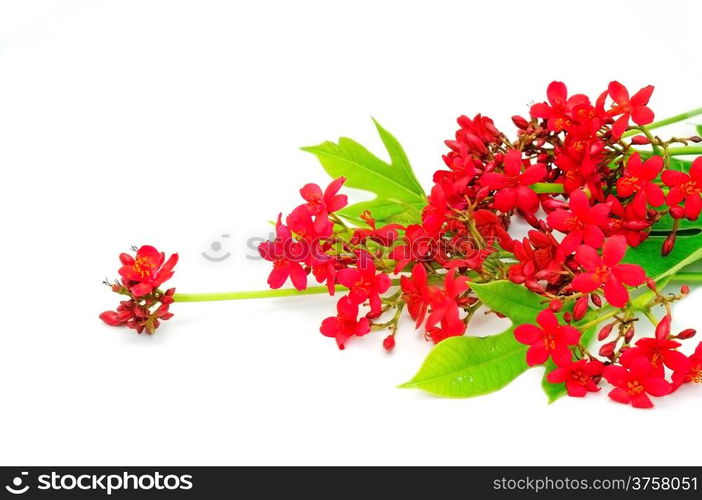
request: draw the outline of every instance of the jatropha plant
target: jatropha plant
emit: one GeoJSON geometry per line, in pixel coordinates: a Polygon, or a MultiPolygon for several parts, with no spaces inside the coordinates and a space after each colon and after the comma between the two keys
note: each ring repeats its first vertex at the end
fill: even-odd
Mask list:
{"type": "Polygon", "coordinates": [[[122,253],[121,280],[109,286],[125,297],[118,309],[100,315],[105,322],[151,333],[167,318],[171,302],[233,299],[321,293],[338,294],[337,310],[321,321],[320,331],[343,349],[357,338],[382,330],[382,346],[389,351],[395,348],[400,317],[405,309],[425,338],[436,345],[414,378],[403,385],[450,397],[469,397],[497,391],[531,366],[546,365],[543,387],[551,402],[564,394],[580,398],[608,384],[610,399],[639,408],[653,407],[651,398],[669,395],[688,382],[702,383],[702,343],[690,356],[681,352],[682,342],[695,336],[695,330],[672,331],[672,305],[690,292],[686,284],[673,293],[663,291],[670,282],[702,282],[702,274],[683,270],[702,258],[702,155],[699,135],[662,139],[651,131],[702,113],[702,108],[656,122],[648,104],[654,87],[647,86],[632,95],[616,80],[594,100],[582,94],[568,96],[565,84],[553,81],[547,88],[547,102],[531,105],[529,117],[513,116],[517,136],[510,140],[487,116],[460,117],[455,138],[446,142],[445,167],[435,172],[430,193],[425,195],[399,142],[376,122],[376,127],[391,161],[385,162],[348,137],[303,149],[314,154],[334,180],[324,189],[312,183],[301,188],[302,203],[286,216],[278,215],[273,240],[260,244],[261,256],[272,263],[268,291],[215,294],[177,294],[173,288],[163,292],[159,287],[172,276],[177,256],[169,258],[148,245],[137,250],[135,258],[122,253]],[[473,316],[484,311],[509,319],[513,325],[499,335],[479,336],[469,328],[473,316]],[[349,206],[342,186],[370,191],[376,198],[349,206]],[[635,332],[640,321],[651,321],[655,335],[643,338],[635,332]],[[523,238],[513,236],[515,219],[531,227],[523,238]],[[294,288],[282,288],[289,280],[294,288]]]}

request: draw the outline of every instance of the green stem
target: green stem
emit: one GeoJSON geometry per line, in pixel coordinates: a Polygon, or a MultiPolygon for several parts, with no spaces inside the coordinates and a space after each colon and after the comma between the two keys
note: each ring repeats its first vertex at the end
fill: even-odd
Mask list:
{"type": "Polygon", "coordinates": [[[577,328],[581,330],[581,331],[585,331],[589,328],[597,325],[604,321],[613,317],[621,311],[617,308],[612,308],[612,309],[598,317],[582,325],[577,325],[577,328]]]}
{"type": "Polygon", "coordinates": [[[702,282],[702,272],[679,272],[672,277],[671,281],[691,283],[698,283],[702,282]]]}
{"type": "Polygon", "coordinates": [[[540,194],[551,193],[563,193],[564,189],[563,184],[553,183],[536,183],[530,186],[536,194],[540,194]]]}
{"type": "Polygon", "coordinates": [[[691,155],[695,155],[702,154],[702,146],[687,146],[689,147],[669,148],[668,153],[672,156],[691,155]]]}
{"type": "MultiPolygon", "coordinates": [[[[224,292],[183,294],[177,292],[174,296],[174,302],[202,302],[232,300],[254,299],[259,298],[273,298],[321,294],[328,293],[328,288],[325,286],[313,286],[300,291],[296,289],[286,289],[266,290],[246,291],[224,292]]],[[[335,291],[343,291],[347,288],[341,285],[336,285],[335,291]]],[[[400,280],[395,278],[392,282],[393,285],[398,285],[400,280]]]]}
{"type": "MultiPolygon", "coordinates": [[[[662,127],[685,120],[685,119],[700,115],[702,115],[702,107],[661,120],[652,123],[646,126],[650,130],[662,127]]],[[[622,137],[627,137],[639,134],[639,129],[635,129],[627,132],[622,137]]]]}

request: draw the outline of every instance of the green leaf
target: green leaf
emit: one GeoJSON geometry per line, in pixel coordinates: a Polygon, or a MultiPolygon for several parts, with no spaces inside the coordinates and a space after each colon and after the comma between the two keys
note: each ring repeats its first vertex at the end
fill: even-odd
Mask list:
{"type": "Polygon", "coordinates": [[[339,139],[338,143],[327,141],[317,146],[303,147],[302,150],[312,153],[317,157],[326,171],[334,178],[342,176],[346,177],[346,186],[372,192],[380,199],[389,200],[394,200],[417,203],[425,200],[425,195],[414,174],[404,152],[396,139],[376,122],[376,126],[391,159],[390,164],[377,158],[364,147],[354,140],[343,137],[339,139]]]}
{"type": "Polygon", "coordinates": [[[696,129],[698,136],[702,136],[702,125],[698,125],[697,124],[696,129]]]}
{"type": "Polygon", "coordinates": [[[387,150],[393,167],[404,171],[406,177],[410,183],[414,185],[414,191],[424,197],[424,191],[421,185],[417,179],[404,150],[398,140],[389,132],[380,125],[378,121],[372,118],[374,123],[383,143],[387,150]]]}
{"type": "Polygon", "coordinates": [[[673,251],[664,258],[661,254],[661,247],[666,237],[653,235],[648,238],[636,248],[629,248],[622,262],[638,264],[643,267],[649,277],[657,281],[678,271],[684,267],[702,259],[702,231],[695,234],[687,234],[683,233],[678,235],[673,251]]]}
{"type": "Polygon", "coordinates": [[[508,317],[516,325],[527,323],[533,323],[538,313],[546,307],[543,305],[544,298],[530,291],[523,286],[511,282],[506,280],[501,280],[483,284],[471,283],[471,288],[476,294],[482,303],[490,309],[508,317]]]}
{"type": "Polygon", "coordinates": [[[543,308],[542,298],[523,287],[507,281],[497,281],[485,284],[472,284],[471,286],[478,297],[487,307],[512,319],[513,325],[501,334],[485,337],[451,337],[439,343],[431,352],[416,375],[408,382],[400,387],[421,389],[435,395],[454,398],[478,396],[499,390],[508,384],[528,368],[525,357],[528,347],[516,341],[513,334],[515,326],[525,323],[534,323],[537,315],[543,308]]]}

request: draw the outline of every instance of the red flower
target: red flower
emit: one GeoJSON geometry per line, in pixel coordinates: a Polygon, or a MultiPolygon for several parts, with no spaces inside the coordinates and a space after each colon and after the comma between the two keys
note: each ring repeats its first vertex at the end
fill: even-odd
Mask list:
{"type": "Polygon", "coordinates": [[[408,309],[409,314],[416,322],[417,327],[422,323],[425,317],[430,297],[426,270],[423,263],[414,264],[410,278],[405,276],[400,277],[400,283],[408,309]]]}
{"type": "Polygon", "coordinates": [[[514,331],[515,339],[521,343],[532,346],[527,350],[527,365],[533,366],[545,363],[550,356],[558,366],[567,366],[572,358],[569,346],[575,345],[579,342],[581,334],[577,329],[568,325],[560,325],[556,316],[550,309],[545,309],[538,314],[536,321],[541,328],[531,324],[520,325],[514,331]]]}
{"type": "Polygon", "coordinates": [[[636,195],[636,204],[640,205],[639,212],[640,216],[645,216],[646,210],[646,203],[655,206],[661,206],[665,201],[665,196],[661,188],[654,182],[664,166],[664,161],[662,157],[658,156],[652,156],[642,163],[640,153],[635,153],[629,159],[623,174],[617,181],[617,193],[620,198],[628,198],[629,196],[636,195]]]}
{"type": "Polygon", "coordinates": [[[334,317],[329,317],[323,320],[319,331],[326,336],[335,338],[339,349],[344,349],[346,341],[353,336],[362,336],[366,334],[370,331],[370,321],[365,317],[358,319],[358,304],[355,303],[346,296],[344,296],[338,301],[337,306],[338,315],[334,317]]]}
{"type": "Polygon", "coordinates": [[[653,404],[648,395],[662,397],[672,392],[672,385],[661,377],[654,374],[651,365],[645,358],[635,357],[622,366],[612,365],[605,367],[603,375],[607,381],[615,387],[609,394],[612,400],[625,404],[630,404],[636,408],[652,408],[653,404]]]}
{"type": "Polygon", "coordinates": [[[674,372],[672,378],[676,387],[683,383],[687,383],[691,382],[695,383],[702,384],[702,343],[700,343],[693,354],[688,359],[688,365],[685,370],[674,372]]]}
{"type": "Polygon", "coordinates": [[[300,189],[300,194],[307,202],[306,206],[312,215],[316,216],[315,228],[318,233],[323,233],[328,223],[328,218],[329,214],[339,210],[347,205],[348,199],[346,195],[337,195],[338,192],[345,181],[345,177],[339,177],[330,183],[323,193],[321,189],[317,184],[309,183],[300,189]]]}
{"type": "Polygon", "coordinates": [[[173,269],[178,260],[178,254],[172,254],[166,262],[165,258],[165,254],[148,245],[145,245],[138,249],[136,254],[136,258],[124,253],[119,256],[123,266],[119,269],[119,273],[124,280],[125,287],[128,288],[134,297],[140,297],[149,294],[174,275],[173,269]]]}
{"type": "Polygon", "coordinates": [[[666,199],[667,204],[672,207],[677,205],[684,200],[685,216],[690,220],[694,220],[698,218],[702,209],[702,157],[698,157],[693,163],[688,174],[679,171],[667,170],[662,173],[661,177],[664,183],[671,188],[666,199]]]}
{"type": "Polygon", "coordinates": [[[441,326],[434,326],[428,329],[427,330],[426,337],[434,343],[436,344],[450,337],[462,336],[466,330],[466,325],[462,320],[454,321],[447,321],[441,320],[441,326]]]}
{"type": "Polygon", "coordinates": [[[608,93],[615,103],[610,113],[613,116],[621,115],[615,122],[612,127],[612,135],[614,139],[619,139],[627,128],[630,117],[637,125],[645,125],[651,123],[654,119],[654,114],[652,110],[646,106],[655,87],[650,85],[643,88],[636,93],[630,98],[628,91],[623,85],[616,81],[611,81],[608,88],[608,93]]]}
{"type": "Polygon", "coordinates": [[[606,229],[608,235],[623,235],[626,239],[629,246],[636,247],[648,237],[649,232],[652,222],[641,216],[632,204],[628,204],[625,208],[615,196],[609,195],[607,199],[607,203],[610,207],[610,218],[606,229]]]}
{"type": "Polygon", "coordinates": [[[464,293],[469,289],[468,278],[464,276],[456,276],[456,270],[452,269],[445,274],[444,290],[438,290],[431,298],[431,312],[426,322],[427,331],[433,328],[437,323],[442,322],[442,326],[452,331],[459,331],[458,323],[464,324],[459,317],[459,301],[458,297],[464,293]]]}
{"type": "Polygon", "coordinates": [[[570,211],[559,209],[550,213],[547,218],[548,225],[566,235],[560,246],[565,255],[569,255],[582,243],[595,248],[601,247],[604,241],[604,234],[601,228],[607,224],[610,207],[605,204],[598,204],[591,206],[586,194],[581,190],[571,192],[569,203],[570,211]]]}
{"type": "Polygon", "coordinates": [[[513,241],[513,254],[520,262],[509,267],[508,275],[510,280],[518,284],[524,284],[528,289],[537,293],[544,293],[545,289],[538,281],[545,280],[550,284],[554,284],[560,279],[565,259],[563,252],[559,247],[552,235],[533,230],[528,232],[528,238],[524,238],[522,242],[518,241],[513,241]]]}
{"type": "Polygon", "coordinates": [[[599,360],[594,360],[588,361],[583,359],[578,361],[570,363],[563,367],[559,367],[550,372],[547,376],[547,380],[552,384],[564,383],[569,396],[576,397],[583,397],[589,392],[596,392],[600,390],[598,383],[604,369],[604,365],[599,360]]]}
{"type": "Polygon", "coordinates": [[[349,298],[354,304],[360,304],[369,299],[370,307],[369,317],[376,317],[380,315],[381,311],[381,304],[380,295],[388,290],[391,285],[391,281],[387,274],[383,273],[376,274],[376,267],[371,257],[366,252],[360,252],[358,258],[358,269],[353,269],[349,268],[338,271],[336,281],[350,289],[349,298]]]}
{"type": "Polygon", "coordinates": [[[547,96],[549,103],[539,103],[532,106],[530,112],[531,116],[537,118],[543,118],[548,120],[548,129],[555,132],[559,132],[571,125],[572,112],[575,107],[589,104],[589,100],[586,95],[578,94],[574,95],[568,98],[566,85],[561,82],[555,81],[550,83],[547,89],[547,96]]]}
{"type": "Polygon", "coordinates": [[[641,285],[646,279],[645,272],[640,266],[633,264],[619,264],[627,249],[625,237],[618,235],[605,240],[601,258],[592,247],[581,245],[576,250],[575,258],[578,263],[585,268],[586,272],[578,275],[572,280],[572,286],[574,290],[584,293],[590,293],[603,286],[605,297],[610,304],[616,307],[624,307],[629,298],[629,294],[624,285],[637,286],[641,285]]]}
{"type": "Polygon", "coordinates": [[[291,212],[286,219],[286,223],[289,228],[297,237],[305,240],[310,243],[329,237],[333,231],[333,224],[328,218],[318,215],[314,218],[307,205],[300,205],[291,212]]]}
{"type": "Polygon", "coordinates": [[[592,199],[603,200],[601,176],[599,172],[599,167],[604,156],[603,152],[605,144],[602,140],[595,138],[582,138],[570,131],[566,136],[563,147],[556,147],[554,162],[560,169],[562,173],[558,180],[564,187],[564,191],[568,194],[575,190],[585,187],[592,193],[592,199]]]}
{"type": "Polygon", "coordinates": [[[501,248],[507,251],[512,251],[513,240],[505,229],[503,220],[493,213],[484,209],[480,209],[473,212],[472,216],[476,226],[477,231],[481,235],[488,245],[499,244],[501,248]]]}
{"type": "Polygon", "coordinates": [[[490,172],[483,174],[480,180],[481,184],[496,191],[493,207],[505,213],[517,208],[528,214],[533,214],[538,209],[539,203],[538,197],[534,191],[527,186],[542,181],[546,174],[546,166],[539,164],[529,166],[522,172],[523,164],[520,150],[510,150],[504,157],[504,173],[490,172]]]}
{"type": "Polygon", "coordinates": [[[259,252],[264,259],[273,262],[273,269],[268,278],[268,284],[273,289],[280,288],[289,277],[297,290],[304,290],[307,285],[307,275],[301,263],[309,256],[309,247],[293,238],[290,229],[281,223],[281,214],[276,224],[276,238],[272,241],[265,241],[259,245],[259,252]]]}
{"type": "Polygon", "coordinates": [[[636,342],[635,347],[625,350],[620,359],[623,364],[636,357],[642,357],[647,360],[650,364],[654,375],[661,377],[665,375],[664,365],[675,371],[685,371],[688,367],[689,363],[687,357],[681,352],[677,350],[681,345],[679,342],[654,338],[642,338],[636,342]]]}

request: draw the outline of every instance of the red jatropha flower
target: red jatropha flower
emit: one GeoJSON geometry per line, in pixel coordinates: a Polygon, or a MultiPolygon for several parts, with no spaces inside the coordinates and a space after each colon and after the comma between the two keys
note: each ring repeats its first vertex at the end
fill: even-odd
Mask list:
{"type": "Polygon", "coordinates": [[[521,343],[532,346],[528,349],[526,358],[528,366],[533,366],[545,363],[550,356],[558,366],[566,366],[571,362],[572,356],[569,346],[575,345],[579,342],[581,334],[577,329],[568,325],[560,325],[556,315],[548,308],[539,313],[536,320],[540,328],[535,325],[529,324],[520,325],[514,331],[515,339],[521,343]]]}
{"type": "Polygon", "coordinates": [[[635,357],[642,357],[648,360],[651,365],[653,372],[656,376],[664,377],[665,374],[664,365],[676,372],[682,372],[686,371],[689,365],[688,358],[682,353],[677,350],[681,345],[680,343],[670,339],[671,323],[671,315],[666,315],[659,322],[656,328],[656,333],[655,338],[642,338],[636,342],[636,347],[631,348],[624,351],[620,359],[623,364],[626,364],[635,357]]]}
{"type": "Polygon", "coordinates": [[[641,216],[638,209],[637,211],[632,203],[625,206],[613,195],[608,195],[606,203],[611,207],[609,221],[606,229],[607,235],[623,235],[630,246],[635,247],[644,241],[648,236],[650,228],[653,223],[646,218],[641,216]]]}
{"type": "Polygon", "coordinates": [[[565,260],[565,255],[553,236],[539,231],[531,230],[528,234],[528,238],[524,238],[521,242],[514,240],[513,245],[513,252],[519,263],[511,265],[508,272],[509,279],[515,283],[525,285],[528,289],[537,293],[544,293],[545,289],[538,281],[545,280],[551,284],[559,281],[565,260]]]}
{"type": "Polygon", "coordinates": [[[688,368],[689,364],[688,358],[684,354],[677,350],[681,345],[680,343],[672,340],[653,338],[642,338],[635,343],[636,347],[629,348],[623,352],[620,358],[622,364],[626,364],[630,360],[637,357],[641,357],[647,360],[651,364],[652,372],[655,376],[663,377],[665,373],[664,365],[677,372],[683,372],[688,368]]]}
{"type": "Polygon", "coordinates": [[[664,161],[662,157],[658,156],[652,156],[643,162],[639,153],[635,153],[629,159],[623,174],[617,181],[617,193],[620,198],[627,198],[635,194],[635,204],[639,206],[638,211],[641,216],[645,216],[647,205],[648,204],[656,207],[662,205],[665,201],[665,196],[661,188],[654,182],[664,166],[664,161]]]}
{"type": "Polygon", "coordinates": [[[326,336],[335,338],[339,349],[344,349],[346,341],[353,336],[362,336],[366,334],[370,331],[370,321],[365,317],[358,319],[358,304],[349,299],[349,297],[345,296],[340,298],[337,304],[338,315],[334,317],[329,317],[323,320],[319,331],[326,336]]]}
{"type": "Polygon", "coordinates": [[[173,269],[178,260],[178,254],[172,254],[166,262],[165,258],[165,254],[156,250],[153,246],[145,245],[137,250],[136,257],[123,253],[119,256],[123,266],[119,269],[119,273],[122,277],[124,281],[124,285],[131,292],[134,297],[141,297],[150,293],[174,275],[173,269]]]}
{"type": "Polygon", "coordinates": [[[593,247],[581,245],[576,250],[575,259],[587,271],[574,277],[571,285],[574,290],[584,293],[590,293],[603,286],[605,297],[610,304],[615,307],[624,307],[629,298],[629,294],[624,285],[637,286],[641,285],[646,279],[645,272],[640,266],[633,264],[620,264],[627,248],[625,236],[618,235],[608,238],[604,243],[601,258],[593,247]]]}
{"type": "Polygon", "coordinates": [[[548,214],[547,221],[552,228],[566,234],[560,245],[565,255],[569,255],[582,243],[595,248],[600,248],[604,241],[604,234],[601,228],[607,224],[610,207],[605,204],[598,204],[591,206],[586,194],[581,190],[571,192],[569,203],[570,211],[559,209],[548,214]]]}
{"type": "Polygon", "coordinates": [[[583,359],[578,361],[570,363],[563,367],[558,367],[552,371],[547,375],[547,379],[551,384],[564,383],[569,396],[574,397],[583,397],[589,392],[596,392],[600,390],[598,383],[604,369],[604,365],[599,361],[594,359],[590,361],[583,359]]]}
{"type": "Polygon", "coordinates": [[[477,231],[483,238],[490,247],[495,243],[499,243],[500,247],[507,251],[512,251],[513,245],[513,241],[511,237],[504,227],[504,223],[499,217],[489,210],[480,209],[473,212],[472,217],[475,223],[477,231]]]}
{"type": "Polygon", "coordinates": [[[466,330],[466,324],[460,320],[453,322],[442,320],[440,326],[434,326],[426,330],[426,337],[435,344],[436,344],[450,337],[462,336],[466,330]]]}
{"type": "Polygon", "coordinates": [[[677,387],[683,383],[693,382],[694,383],[702,384],[702,343],[700,343],[693,354],[688,359],[688,365],[685,370],[674,372],[672,377],[674,385],[677,387]]]}
{"type": "Polygon", "coordinates": [[[326,226],[329,214],[344,208],[348,202],[347,196],[337,194],[341,187],[345,181],[345,177],[339,177],[330,183],[323,193],[321,189],[317,184],[309,183],[300,189],[300,194],[307,202],[306,206],[312,215],[316,216],[315,223],[315,228],[318,233],[323,233],[326,226]]]}
{"type": "Polygon", "coordinates": [[[289,277],[296,289],[301,290],[305,289],[307,285],[307,275],[301,263],[309,256],[309,246],[294,239],[289,228],[282,224],[280,214],[276,226],[276,238],[272,241],[265,241],[259,245],[259,252],[264,259],[273,263],[273,269],[268,278],[268,284],[273,289],[280,288],[289,277]]]}
{"type": "Polygon", "coordinates": [[[349,298],[354,304],[360,304],[369,299],[370,311],[367,316],[373,318],[380,315],[381,311],[381,304],[380,295],[388,290],[391,285],[391,281],[388,275],[383,272],[376,274],[376,267],[371,256],[365,252],[358,253],[358,269],[347,268],[337,272],[337,281],[346,287],[350,289],[349,298]]]}
{"type": "Polygon", "coordinates": [[[616,81],[611,81],[608,88],[608,93],[615,103],[610,113],[613,116],[621,115],[615,122],[612,127],[612,135],[614,139],[619,139],[627,128],[630,117],[637,125],[645,125],[651,123],[654,118],[654,114],[652,110],[646,106],[655,87],[650,85],[643,88],[636,93],[630,98],[628,91],[623,85],[616,81]]]}
{"type": "Polygon", "coordinates": [[[426,270],[423,263],[416,263],[412,270],[411,277],[401,276],[400,283],[408,309],[409,314],[416,322],[417,327],[422,323],[425,317],[430,297],[426,270]]]}
{"type": "Polygon", "coordinates": [[[503,212],[508,212],[517,208],[528,214],[533,214],[538,209],[539,203],[538,197],[534,191],[527,186],[542,181],[547,173],[544,165],[538,164],[529,166],[522,172],[523,165],[521,152],[517,150],[511,150],[504,156],[504,173],[490,172],[484,173],[480,179],[481,184],[496,192],[493,204],[494,208],[503,212]]]}
{"type": "Polygon", "coordinates": [[[655,374],[649,362],[644,357],[634,357],[621,366],[617,365],[606,366],[603,373],[605,379],[615,387],[609,394],[612,400],[625,404],[630,404],[636,408],[652,408],[653,404],[648,395],[661,397],[671,393],[673,388],[671,384],[661,377],[655,374]]]}
{"type": "Polygon", "coordinates": [[[702,211],[702,157],[698,157],[692,164],[689,171],[689,175],[682,172],[671,170],[666,170],[662,173],[661,177],[664,183],[671,188],[666,199],[666,203],[672,207],[677,206],[680,202],[684,200],[685,215],[689,220],[693,220],[697,219],[702,211]]]}
{"type": "Polygon", "coordinates": [[[548,121],[548,129],[554,132],[559,132],[564,129],[569,127],[571,123],[571,114],[574,108],[590,103],[586,95],[578,94],[574,95],[568,98],[566,85],[561,82],[555,81],[550,83],[547,89],[547,96],[549,103],[538,103],[533,105],[530,110],[531,116],[535,118],[542,118],[548,121]]]}
{"type": "Polygon", "coordinates": [[[328,219],[319,216],[313,217],[307,205],[300,205],[291,212],[286,218],[286,223],[291,232],[297,237],[306,240],[309,244],[328,237],[333,233],[333,222],[328,219]]]}
{"type": "Polygon", "coordinates": [[[461,330],[461,335],[465,330],[465,326],[459,315],[459,297],[469,289],[468,278],[464,276],[456,276],[456,270],[452,269],[445,274],[444,289],[440,290],[436,289],[436,293],[433,293],[431,299],[431,312],[428,317],[426,323],[427,332],[430,330],[441,321],[443,330],[455,332],[461,330]]]}

